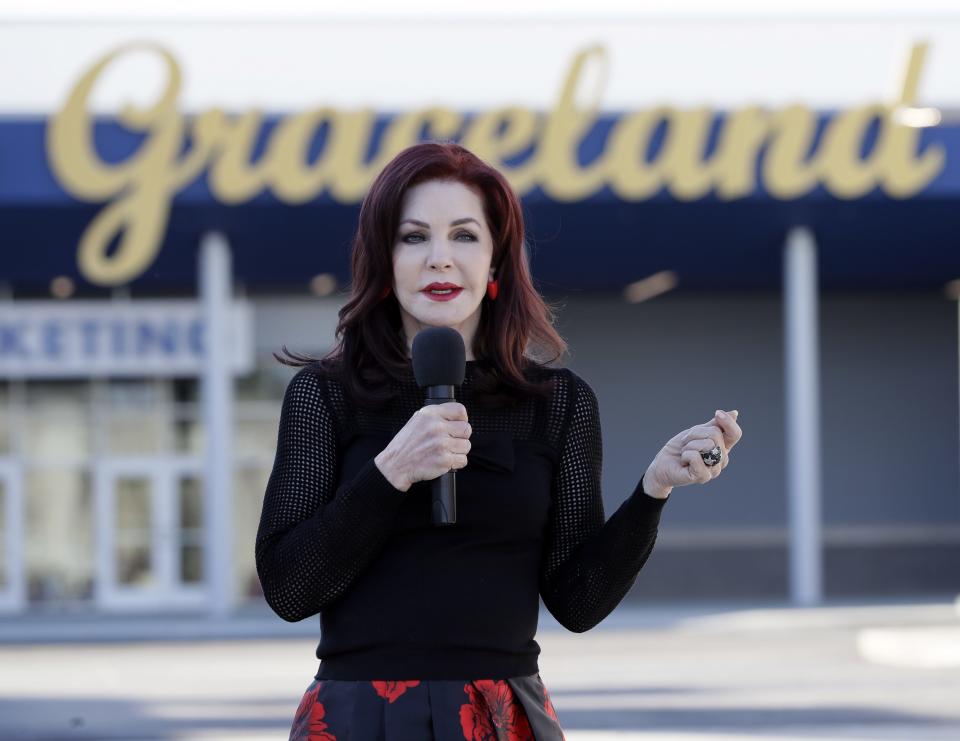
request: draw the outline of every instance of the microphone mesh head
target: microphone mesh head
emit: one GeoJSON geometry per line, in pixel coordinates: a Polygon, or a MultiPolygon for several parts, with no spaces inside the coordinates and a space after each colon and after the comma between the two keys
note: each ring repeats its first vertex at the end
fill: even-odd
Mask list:
{"type": "Polygon", "coordinates": [[[412,345],[412,360],[413,370],[417,384],[422,388],[441,385],[462,385],[465,374],[465,349],[462,336],[458,331],[448,327],[429,327],[422,330],[414,337],[412,345]]]}

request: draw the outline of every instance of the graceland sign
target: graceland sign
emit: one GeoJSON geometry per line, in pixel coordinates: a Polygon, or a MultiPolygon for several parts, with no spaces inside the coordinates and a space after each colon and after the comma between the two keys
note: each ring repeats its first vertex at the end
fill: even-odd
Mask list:
{"type": "Polygon", "coordinates": [[[79,240],[78,269],[88,281],[106,286],[123,284],[141,275],[155,260],[165,232],[174,196],[205,173],[212,196],[225,205],[243,204],[267,190],[286,204],[302,204],[325,192],[342,203],[359,202],[376,173],[399,151],[422,138],[455,139],[503,171],[521,196],[536,188],[557,201],[583,200],[605,187],[625,201],[647,200],[664,190],[677,200],[695,200],[711,194],[722,200],[734,200],[762,190],[778,200],[800,198],[820,186],[837,199],[855,199],[877,188],[893,198],[910,198],[930,183],[945,167],[945,147],[932,143],[921,152],[918,128],[904,125],[896,112],[914,105],[926,47],[920,43],[913,49],[898,100],[865,104],[834,114],[818,132],[819,114],[800,104],[770,110],[755,105],[728,112],[713,135],[717,115],[707,108],[680,109],[667,105],[621,114],[607,132],[599,155],[582,164],[577,148],[598,121],[602,82],[585,96],[580,84],[585,64],[606,64],[606,50],[600,46],[583,50],[575,56],[553,108],[545,113],[513,106],[469,115],[438,106],[395,116],[389,121],[373,157],[369,156],[377,112],[320,107],[285,116],[271,129],[264,152],[254,160],[254,149],[265,123],[264,113],[253,109],[234,116],[215,108],[187,118],[177,108],[183,73],[171,52],[156,45],[129,45],[108,53],[84,73],[47,129],[47,157],[62,188],[78,199],[105,204],[79,240]],[[87,109],[91,93],[107,67],[127,52],[150,49],[167,65],[166,88],[149,109],[126,107],[117,114],[118,123],[142,136],[136,152],[121,162],[106,162],[94,147],[94,120],[87,109]],[[326,140],[318,157],[308,156],[321,128],[326,140]],[[869,152],[862,151],[872,129],[877,134],[869,152]],[[661,146],[650,152],[658,131],[663,133],[661,146]],[[594,101],[585,108],[575,102],[586,97],[594,101]],[[715,134],[715,145],[709,153],[707,144],[715,134]]]}

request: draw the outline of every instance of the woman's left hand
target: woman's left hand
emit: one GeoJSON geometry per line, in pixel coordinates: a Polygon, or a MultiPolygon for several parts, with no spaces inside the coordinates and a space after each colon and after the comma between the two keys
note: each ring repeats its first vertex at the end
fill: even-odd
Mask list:
{"type": "Polygon", "coordinates": [[[661,449],[644,474],[644,489],[647,494],[656,498],[666,498],[673,487],[697,483],[705,483],[717,477],[730,461],[729,452],[741,439],[742,431],[737,422],[738,410],[727,413],[717,409],[715,416],[706,423],[689,428],[677,434],[661,449]],[[721,461],[713,466],[707,466],[699,453],[711,450],[719,445],[721,451],[721,461]]]}

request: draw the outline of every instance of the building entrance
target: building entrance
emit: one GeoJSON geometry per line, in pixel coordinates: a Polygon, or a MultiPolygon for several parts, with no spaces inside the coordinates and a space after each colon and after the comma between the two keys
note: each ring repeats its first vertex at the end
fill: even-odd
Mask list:
{"type": "Polygon", "coordinates": [[[0,611],[11,612],[22,610],[24,602],[24,590],[22,557],[23,549],[21,539],[23,528],[23,479],[21,467],[14,461],[0,457],[0,611]]]}
{"type": "Polygon", "coordinates": [[[204,568],[204,513],[201,462],[197,457],[168,457],[102,459],[95,464],[96,537],[97,551],[97,604],[106,611],[186,609],[203,606],[206,595],[204,568]]]}

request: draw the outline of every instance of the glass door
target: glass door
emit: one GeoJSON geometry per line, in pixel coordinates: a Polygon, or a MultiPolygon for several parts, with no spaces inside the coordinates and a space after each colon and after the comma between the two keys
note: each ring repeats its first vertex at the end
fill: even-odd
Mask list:
{"type": "Polygon", "coordinates": [[[23,530],[23,509],[22,476],[20,467],[11,460],[0,459],[0,612],[17,612],[23,610],[25,605],[25,597],[23,573],[23,556],[24,544],[21,538],[23,530]]]}
{"type": "Polygon", "coordinates": [[[160,610],[203,607],[205,594],[202,491],[199,461],[191,458],[173,457],[102,459],[97,465],[96,482],[97,522],[97,598],[99,605],[108,610],[160,610]]]}

